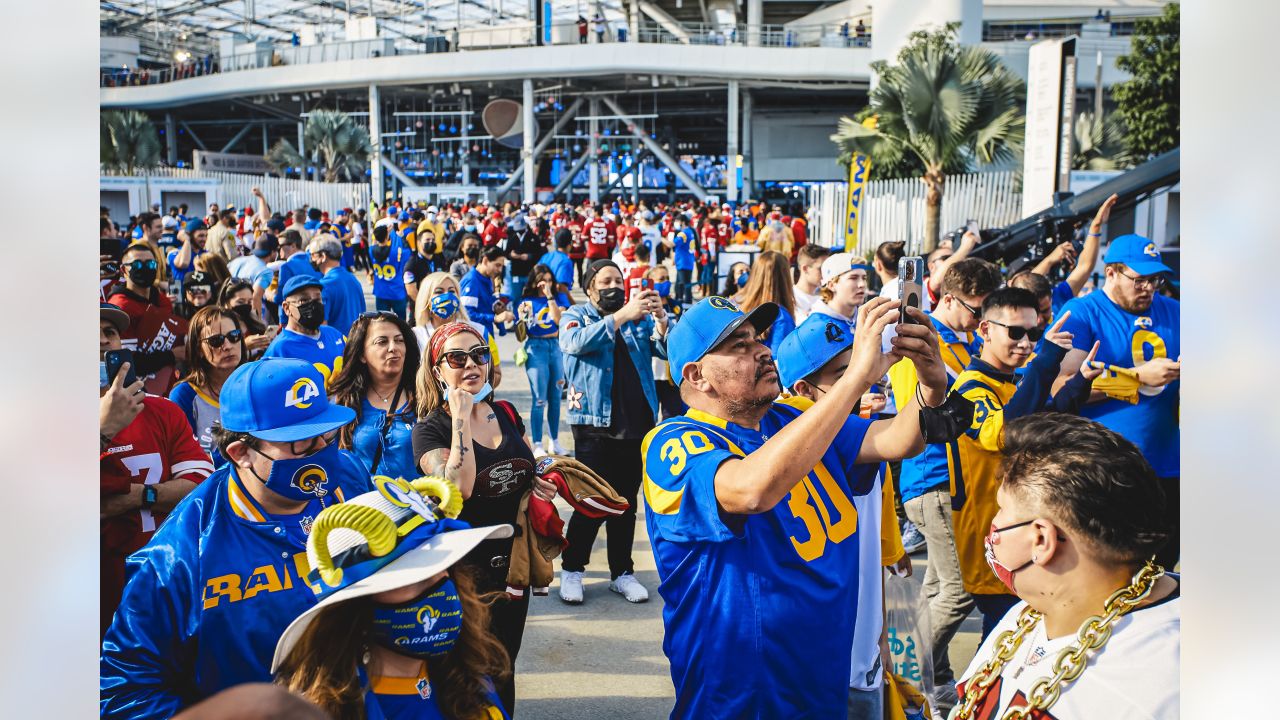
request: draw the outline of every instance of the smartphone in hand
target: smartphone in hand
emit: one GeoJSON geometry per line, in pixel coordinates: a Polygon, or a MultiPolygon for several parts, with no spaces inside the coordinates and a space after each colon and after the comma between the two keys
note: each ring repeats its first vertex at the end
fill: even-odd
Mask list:
{"type": "Polygon", "coordinates": [[[898,277],[899,281],[898,298],[901,304],[899,324],[917,322],[908,316],[907,307],[912,307],[922,311],[924,259],[919,256],[908,256],[900,259],[898,267],[898,277]]]}
{"type": "Polygon", "coordinates": [[[106,352],[104,358],[106,365],[108,386],[114,381],[124,363],[129,363],[130,366],[124,378],[123,385],[128,387],[137,381],[134,359],[132,351],[127,349],[111,350],[106,352]]]}

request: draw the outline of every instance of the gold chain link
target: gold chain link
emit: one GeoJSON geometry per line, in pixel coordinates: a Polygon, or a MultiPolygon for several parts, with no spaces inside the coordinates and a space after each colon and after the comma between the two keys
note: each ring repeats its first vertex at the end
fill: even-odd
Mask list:
{"type": "MultiPolygon", "coordinates": [[[[1152,561],[1147,562],[1135,575],[1130,584],[1114,592],[1104,604],[1104,615],[1088,617],[1078,631],[1075,642],[1062,650],[1052,664],[1054,675],[1037,680],[1028,696],[1028,705],[1021,707],[1009,707],[1001,720],[1026,720],[1035,710],[1046,711],[1059,699],[1063,685],[1077,679],[1085,668],[1089,653],[1100,648],[1109,640],[1115,622],[1146,599],[1165,570],[1152,561]]],[[[1027,605],[1020,614],[1016,628],[1004,631],[997,639],[994,655],[968,682],[963,702],[954,718],[958,720],[970,720],[979,704],[1027,635],[1042,618],[1042,614],[1027,605]]]]}

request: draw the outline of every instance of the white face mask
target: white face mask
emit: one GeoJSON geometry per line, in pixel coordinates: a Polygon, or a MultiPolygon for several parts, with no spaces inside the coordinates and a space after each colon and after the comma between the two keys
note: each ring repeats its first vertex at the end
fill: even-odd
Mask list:
{"type": "MultiPolygon", "coordinates": [[[[486,382],[482,388],[477,392],[473,398],[474,402],[478,403],[482,401],[491,393],[493,388],[489,382],[486,382]]],[[[446,386],[443,397],[443,401],[447,403],[451,388],[446,386]]]]}

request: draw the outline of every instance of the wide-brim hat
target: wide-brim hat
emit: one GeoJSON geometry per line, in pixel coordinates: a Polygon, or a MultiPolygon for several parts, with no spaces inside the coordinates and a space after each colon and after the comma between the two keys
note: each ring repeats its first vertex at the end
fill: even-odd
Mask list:
{"type": "Polygon", "coordinates": [[[317,616],[325,609],[347,601],[414,585],[452,567],[485,540],[511,538],[514,529],[507,524],[472,529],[467,523],[455,519],[463,503],[457,487],[440,478],[428,476],[411,481],[375,475],[373,481],[377,489],[324,509],[313,522],[306,547],[310,569],[305,582],[318,589],[319,602],[292,621],[278,640],[272,662],[272,672],[280,666],[317,616]]]}

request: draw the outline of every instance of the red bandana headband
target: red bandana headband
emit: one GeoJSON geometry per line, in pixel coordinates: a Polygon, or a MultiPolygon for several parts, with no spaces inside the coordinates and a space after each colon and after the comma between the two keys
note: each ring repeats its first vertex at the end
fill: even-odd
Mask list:
{"type": "Polygon", "coordinates": [[[430,340],[429,351],[429,362],[433,367],[438,360],[442,349],[447,340],[461,332],[468,332],[477,336],[483,344],[484,340],[473,327],[464,322],[454,322],[442,326],[434,332],[430,340]]]}

